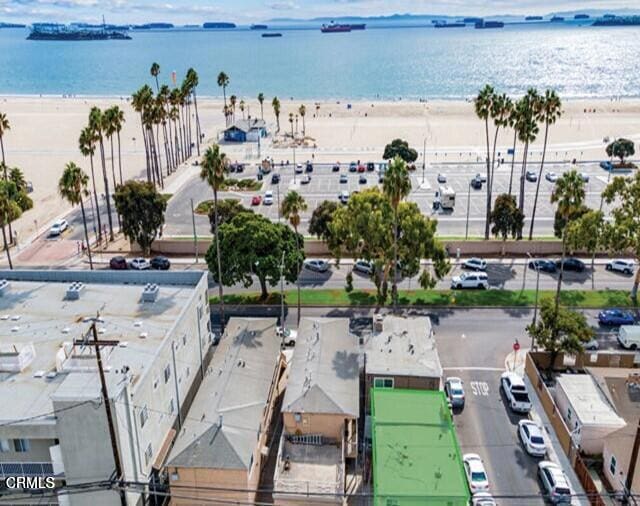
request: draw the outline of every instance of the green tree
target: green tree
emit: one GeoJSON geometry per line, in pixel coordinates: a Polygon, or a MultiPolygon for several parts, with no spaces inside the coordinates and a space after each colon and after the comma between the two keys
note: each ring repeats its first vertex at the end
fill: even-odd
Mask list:
{"type": "Polygon", "coordinates": [[[300,106],[298,110],[299,114],[302,119],[302,123],[303,123],[302,127],[303,137],[306,137],[306,123],[305,125],[306,108],[304,104],[300,106]]]}
{"type": "Polygon", "coordinates": [[[562,105],[560,99],[554,90],[546,90],[545,95],[540,98],[540,106],[538,116],[538,120],[545,124],[545,130],[542,157],[536,187],[536,191],[534,199],[534,203],[531,216],[529,236],[529,240],[532,241],[540,185],[542,180],[548,140],[549,127],[557,121],[562,116],[562,105]]]}
{"type": "MultiPolygon", "coordinates": [[[[200,175],[201,179],[205,181],[213,191],[214,199],[214,223],[219,223],[218,216],[218,192],[223,182],[228,169],[228,161],[226,156],[220,149],[219,145],[215,144],[208,147],[201,162],[201,171],[200,175]]],[[[220,251],[220,244],[219,233],[220,227],[216,227],[214,231],[214,242],[216,251],[216,255],[218,279],[223,279],[222,274],[222,265],[220,251]]],[[[218,283],[219,295],[220,302],[219,306],[220,314],[220,324],[224,330],[225,325],[224,310],[223,287],[223,283],[218,283]]]]}
{"type": "Polygon", "coordinates": [[[6,235],[5,226],[10,225],[11,222],[17,219],[21,216],[22,212],[19,206],[15,201],[15,197],[17,193],[17,189],[15,185],[12,181],[5,179],[0,179],[0,226],[2,231],[3,243],[10,269],[13,269],[12,261],[6,235]]]}
{"type": "MultiPolygon", "coordinates": [[[[242,212],[247,212],[252,213],[253,211],[243,206],[240,200],[236,199],[223,199],[218,201],[217,210],[217,215],[218,225],[221,225],[232,220],[236,215],[242,212]]],[[[215,208],[212,204],[208,212],[208,216],[210,224],[211,233],[215,235],[216,223],[215,208]]]]}
{"type": "MultiPolygon", "coordinates": [[[[289,191],[285,197],[281,205],[281,213],[284,218],[288,220],[295,232],[297,241],[301,237],[298,233],[298,228],[301,221],[301,213],[307,210],[307,204],[302,195],[295,191],[289,191]]],[[[301,314],[300,285],[298,277],[296,281],[298,296],[298,323],[299,325],[301,314]]],[[[300,250],[303,243],[297,242],[297,246],[300,250]]],[[[301,266],[298,266],[298,271],[301,271],[301,266]]],[[[300,256],[304,256],[303,251],[300,256]]]]}
{"type": "Polygon", "coordinates": [[[594,337],[594,331],[587,322],[584,315],[556,304],[550,299],[543,299],[541,303],[540,317],[536,322],[527,326],[527,331],[532,338],[533,342],[550,353],[551,357],[549,370],[552,369],[557,357],[561,353],[574,355],[583,351],[585,343],[594,337]]]}
{"type": "Polygon", "coordinates": [[[228,75],[224,72],[220,72],[217,77],[217,83],[219,87],[222,87],[223,91],[224,103],[225,107],[227,105],[226,98],[226,89],[229,84],[230,80],[228,75]]]}
{"type": "Polygon", "coordinates": [[[91,250],[86,220],[84,205],[83,201],[85,197],[89,196],[88,186],[89,178],[87,174],[73,162],[69,162],[66,166],[58,184],[58,190],[61,197],[69,202],[73,206],[80,204],[83,223],[85,239],[85,243],[87,248],[90,269],[93,270],[93,266],[91,250]]]}
{"type": "Polygon", "coordinates": [[[139,244],[145,255],[149,255],[152,243],[161,232],[164,221],[164,215],[167,205],[167,200],[156,188],[151,182],[129,180],[116,188],[115,201],[117,211],[122,217],[122,224],[123,234],[131,241],[139,244]]]}
{"type": "MultiPolygon", "coordinates": [[[[518,133],[518,139],[523,145],[523,152],[520,179],[520,187],[518,203],[520,211],[524,212],[525,188],[527,163],[528,163],[529,146],[535,141],[539,132],[539,127],[537,121],[540,101],[538,92],[534,89],[530,88],[525,95],[516,103],[517,117],[517,121],[515,127],[518,133]]],[[[519,234],[518,239],[522,239],[522,234],[519,234]]]]}
{"type": "Polygon", "coordinates": [[[624,138],[620,138],[615,140],[609,144],[606,148],[606,152],[607,156],[612,157],[616,157],[620,159],[620,166],[625,166],[625,161],[624,159],[635,155],[635,149],[634,142],[628,139],[624,138]]]}
{"type": "Polygon", "coordinates": [[[592,289],[595,289],[595,254],[602,249],[603,243],[603,230],[605,226],[604,215],[602,211],[587,210],[578,219],[570,220],[567,230],[567,244],[569,249],[573,251],[581,249],[586,251],[591,254],[591,271],[592,289]]]}
{"type": "Polygon", "coordinates": [[[590,210],[587,206],[583,205],[573,211],[572,209],[570,216],[566,217],[558,210],[556,210],[554,216],[554,236],[562,240],[562,235],[565,228],[568,224],[574,221],[579,219],[590,210]]]}
{"type": "MultiPolygon", "coordinates": [[[[632,252],[636,259],[640,261],[640,172],[636,172],[632,178],[615,177],[604,190],[603,197],[606,203],[612,207],[609,213],[611,220],[606,223],[603,232],[603,243],[607,250],[612,253],[632,252]]],[[[631,293],[631,297],[635,300],[637,297],[638,287],[640,283],[640,269],[637,269],[631,293]]]]}
{"type": "Polygon", "coordinates": [[[555,302],[556,308],[559,304],[560,293],[564,269],[564,262],[566,254],[567,238],[567,227],[570,217],[575,215],[576,212],[583,207],[585,198],[584,182],[580,174],[576,170],[572,170],[563,174],[557,181],[551,196],[550,202],[557,205],[557,213],[566,221],[562,231],[562,253],[555,298],[555,302]]]}
{"type": "Polygon", "coordinates": [[[325,200],[318,205],[312,214],[309,225],[309,233],[314,235],[326,242],[329,242],[330,238],[330,223],[332,222],[334,214],[338,208],[338,204],[334,201],[329,200],[325,200]]]}
{"type": "Polygon", "coordinates": [[[280,130],[280,124],[279,120],[281,109],[281,105],[279,100],[277,96],[275,97],[274,97],[272,101],[272,105],[276,119],[277,125],[277,132],[281,131],[280,130]]]}
{"type": "Polygon", "coordinates": [[[1,159],[4,169],[4,175],[5,179],[7,178],[6,169],[6,164],[4,142],[4,137],[6,133],[10,130],[10,123],[5,113],[0,112],[0,153],[3,159],[1,159]]]}
{"type": "Polygon", "coordinates": [[[294,133],[294,117],[293,113],[289,113],[289,120],[291,127],[291,134],[292,138],[295,138],[294,133]]]}
{"type": "Polygon", "coordinates": [[[264,119],[264,113],[263,108],[264,100],[265,98],[263,93],[261,92],[260,92],[257,97],[258,101],[260,105],[261,113],[261,119],[264,119]]]}
{"type": "Polygon", "coordinates": [[[231,286],[240,282],[247,288],[253,284],[253,274],[257,277],[260,284],[262,300],[268,298],[268,286],[276,286],[280,279],[280,266],[284,251],[284,279],[291,284],[297,280],[300,265],[305,257],[297,245],[301,240],[293,230],[286,225],[272,222],[264,216],[253,213],[240,213],[231,220],[219,227],[220,248],[219,253],[213,245],[209,248],[205,258],[215,281],[220,285],[231,286]],[[218,259],[221,254],[225,259],[222,271],[217,271],[218,259]]]}
{"type": "Polygon", "coordinates": [[[33,202],[27,193],[27,182],[22,172],[18,167],[10,168],[8,177],[16,186],[17,192],[15,200],[23,212],[24,212],[33,208],[33,202]]]}
{"type": "Polygon", "coordinates": [[[492,225],[491,233],[495,236],[501,238],[503,242],[502,251],[503,256],[505,252],[505,244],[508,237],[510,236],[515,239],[521,232],[524,224],[524,215],[518,208],[515,197],[508,194],[502,194],[497,197],[490,218],[492,225]]]}
{"type": "Polygon", "coordinates": [[[151,76],[155,79],[156,86],[156,90],[159,91],[159,82],[158,77],[160,73],[160,66],[157,62],[153,62],[151,66],[150,71],[151,76]]]}
{"type": "Polygon", "coordinates": [[[409,147],[408,142],[401,139],[394,139],[393,141],[385,146],[383,157],[384,160],[392,160],[399,157],[407,163],[412,163],[417,159],[418,155],[417,151],[414,149],[409,147]]]}

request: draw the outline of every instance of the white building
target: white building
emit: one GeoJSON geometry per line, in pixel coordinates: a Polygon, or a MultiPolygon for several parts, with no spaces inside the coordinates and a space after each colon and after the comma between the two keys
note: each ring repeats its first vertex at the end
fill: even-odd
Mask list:
{"type": "MultiPolygon", "coordinates": [[[[206,272],[18,271],[0,271],[0,305],[0,479],[16,474],[35,476],[54,476],[70,485],[112,479],[115,467],[93,347],[72,344],[90,329],[90,319],[99,314],[97,325],[99,339],[120,341],[117,346],[103,346],[101,351],[119,451],[125,480],[147,482],[162,465],[179,424],[179,412],[185,413],[198,385],[207,362],[211,336],[206,272]]],[[[113,490],[58,497],[60,504],[100,506],[121,504],[118,493],[113,490]]],[[[141,504],[140,493],[129,492],[128,505],[141,504]]]]}

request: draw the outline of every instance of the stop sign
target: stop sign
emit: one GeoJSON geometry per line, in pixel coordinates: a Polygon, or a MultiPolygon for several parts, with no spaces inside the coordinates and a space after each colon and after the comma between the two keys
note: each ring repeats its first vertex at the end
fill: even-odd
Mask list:
{"type": "Polygon", "coordinates": [[[513,349],[515,352],[519,351],[520,347],[520,345],[518,341],[516,340],[513,345],[513,349]]]}

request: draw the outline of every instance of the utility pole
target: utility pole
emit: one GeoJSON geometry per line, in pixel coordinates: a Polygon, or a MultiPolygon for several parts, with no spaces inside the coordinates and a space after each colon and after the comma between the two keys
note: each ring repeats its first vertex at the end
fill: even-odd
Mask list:
{"type": "Polygon", "coordinates": [[[282,331],[282,340],[281,347],[285,348],[284,347],[285,333],[285,327],[284,304],[284,267],[285,253],[283,250],[282,257],[280,267],[280,274],[281,296],[281,315],[280,324],[282,331]]]}
{"type": "Polygon", "coordinates": [[[628,503],[628,499],[632,496],[632,488],[635,475],[636,466],[639,454],[640,448],[640,420],[639,420],[635,435],[632,451],[625,483],[625,498],[627,499],[626,503],[628,503]]]}
{"type": "Polygon", "coordinates": [[[198,261],[198,254],[197,235],[195,219],[195,214],[194,210],[193,199],[191,199],[191,208],[192,220],[193,232],[194,244],[195,262],[197,265],[198,261]]]}
{"type": "Polygon", "coordinates": [[[469,181],[468,188],[467,209],[466,217],[465,234],[465,240],[469,239],[468,238],[469,219],[470,207],[470,196],[471,184],[469,181]]]}
{"type": "MultiPolygon", "coordinates": [[[[115,467],[115,475],[119,486],[123,479],[123,475],[120,457],[116,439],[115,431],[104,372],[100,349],[101,346],[118,346],[120,341],[114,340],[99,340],[97,335],[96,322],[99,316],[92,319],[90,330],[84,334],[83,339],[77,339],[73,341],[74,345],[88,346],[93,345],[95,350],[101,386],[102,399],[105,407],[109,432],[115,467]],[[93,341],[88,341],[91,334],[93,341]]],[[[123,487],[119,487],[120,500],[122,506],[127,506],[126,492],[123,487]]]]}

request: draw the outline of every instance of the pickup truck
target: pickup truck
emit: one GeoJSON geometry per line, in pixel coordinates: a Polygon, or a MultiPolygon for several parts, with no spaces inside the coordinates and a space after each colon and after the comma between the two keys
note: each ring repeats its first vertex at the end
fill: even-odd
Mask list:
{"type": "Polygon", "coordinates": [[[513,372],[506,372],[501,375],[501,385],[503,389],[509,405],[512,411],[520,413],[528,413],[531,409],[531,402],[529,397],[527,388],[522,377],[513,372]]]}

